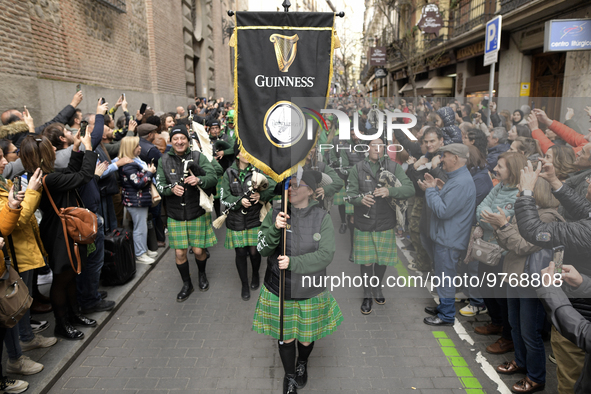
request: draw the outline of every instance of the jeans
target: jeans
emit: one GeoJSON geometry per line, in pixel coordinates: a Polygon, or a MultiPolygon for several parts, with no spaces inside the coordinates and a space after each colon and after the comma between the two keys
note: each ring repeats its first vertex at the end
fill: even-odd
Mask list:
{"type": "MultiPolygon", "coordinates": [[[[28,342],[34,339],[34,335],[30,323],[30,309],[28,309],[21,319],[17,324],[20,337],[22,342],[28,342]]],[[[33,297],[33,286],[34,270],[28,270],[20,274],[23,281],[29,290],[29,294],[33,297]]]]}
{"type": "Polygon", "coordinates": [[[100,210],[99,214],[104,218],[104,232],[108,233],[117,228],[117,220],[113,201],[112,196],[101,196],[100,201],[101,202],[100,206],[100,210]]]}
{"type": "Polygon", "coordinates": [[[509,319],[512,329],[512,336],[515,349],[515,361],[519,367],[525,367],[527,370],[527,376],[536,383],[545,383],[546,379],[546,363],[544,343],[542,337],[546,314],[541,302],[537,297],[535,291],[531,288],[513,287],[509,286],[507,290],[509,319]]]}
{"type": "Polygon", "coordinates": [[[441,284],[437,288],[437,292],[440,300],[440,304],[437,308],[438,312],[438,317],[445,322],[455,322],[455,288],[453,284],[453,279],[456,274],[456,265],[460,258],[462,251],[446,247],[437,243],[433,243],[434,268],[435,276],[441,278],[441,284]],[[446,280],[442,279],[445,274],[446,280]]]}
{"type": "Polygon", "coordinates": [[[11,328],[6,328],[6,334],[4,338],[4,343],[5,343],[9,359],[14,360],[18,359],[23,355],[22,350],[19,341],[19,331],[18,326],[15,326],[11,328]]]}
{"type": "Polygon", "coordinates": [[[100,302],[101,298],[98,292],[101,271],[104,263],[104,219],[98,214],[97,219],[98,229],[95,241],[96,250],[88,255],[86,265],[79,275],[76,276],[76,282],[78,305],[83,309],[90,309],[100,302]]]}
{"type": "Polygon", "coordinates": [[[482,294],[484,303],[487,308],[492,324],[503,327],[502,338],[512,341],[511,326],[508,315],[507,296],[507,290],[508,286],[507,282],[502,282],[502,277],[498,274],[502,271],[503,263],[503,258],[498,265],[492,267],[479,262],[478,274],[479,278],[485,275],[486,278],[493,280],[493,275],[496,275],[496,281],[494,286],[490,286],[487,282],[481,284],[480,293],[482,294]]]}
{"type": "Polygon", "coordinates": [[[136,256],[140,256],[147,252],[147,237],[148,231],[147,227],[148,207],[127,207],[127,211],[128,211],[132,218],[133,224],[133,237],[135,252],[136,256]]]}
{"type": "MultiPolygon", "coordinates": [[[[484,307],[485,305],[479,288],[470,286],[470,282],[468,281],[467,285],[464,289],[464,293],[469,297],[470,305],[478,307],[484,307]]],[[[463,267],[469,278],[474,276],[478,276],[478,271],[479,261],[473,261],[467,264],[462,264],[463,267]]]]}

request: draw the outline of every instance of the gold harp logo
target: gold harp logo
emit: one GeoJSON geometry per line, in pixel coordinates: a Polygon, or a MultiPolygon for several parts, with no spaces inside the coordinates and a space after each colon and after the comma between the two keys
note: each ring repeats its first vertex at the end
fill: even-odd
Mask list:
{"type": "Polygon", "coordinates": [[[270,41],[274,43],[274,47],[276,55],[278,66],[281,72],[288,72],[289,68],[295,59],[297,52],[297,42],[299,39],[298,35],[296,34],[290,37],[284,35],[276,34],[272,34],[270,37],[270,41]]]}

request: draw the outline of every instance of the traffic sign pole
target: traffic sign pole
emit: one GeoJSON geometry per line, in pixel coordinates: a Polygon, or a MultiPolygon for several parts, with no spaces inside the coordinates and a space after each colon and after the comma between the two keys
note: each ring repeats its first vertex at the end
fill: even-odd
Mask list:
{"type": "Polygon", "coordinates": [[[489,91],[488,118],[488,125],[489,127],[492,123],[492,118],[491,120],[492,111],[491,107],[492,107],[493,92],[494,86],[494,82],[495,68],[496,62],[493,62],[490,66],[490,76],[489,87],[489,91]]]}
{"type": "Polygon", "coordinates": [[[492,122],[491,117],[492,113],[491,106],[493,97],[495,66],[498,59],[498,53],[500,49],[501,27],[502,17],[500,14],[486,24],[485,37],[485,44],[484,65],[490,65],[489,98],[488,115],[488,125],[490,126],[492,122]]]}

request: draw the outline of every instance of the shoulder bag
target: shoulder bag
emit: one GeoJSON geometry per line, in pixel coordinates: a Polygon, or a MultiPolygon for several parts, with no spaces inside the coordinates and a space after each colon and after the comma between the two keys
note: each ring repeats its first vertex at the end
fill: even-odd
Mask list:
{"type": "Polygon", "coordinates": [[[76,207],[57,208],[46,185],[46,176],[42,177],[43,183],[44,191],[48,196],[54,210],[57,215],[61,220],[69,259],[72,267],[78,275],[81,271],[81,259],[79,251],[78,244],[92,244],[96,239],[98,227],[97,222],[97,216],[86,208],[76,207]],[[77,262],[75,267],[68,239],[71,238],[74,242],[74,252],[77,262]]]}
{"type": "Polygon", "coordinates": [[[4,275],[0,280],[0,326],[10,328],[14,327],[30,307],[33,301],[28,289],[17,271],[12,265],[17,266],[15,251],[11,236],[9,235],[7,239],[11,249],[12,260],[12,264],[5,244],[2,249],[4,254],[5,265],[6,271],[4,275]]]}

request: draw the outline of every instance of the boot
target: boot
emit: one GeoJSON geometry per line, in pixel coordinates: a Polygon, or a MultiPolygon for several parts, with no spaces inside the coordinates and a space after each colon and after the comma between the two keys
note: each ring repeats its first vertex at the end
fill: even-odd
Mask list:
{"type": "Polygon", "coordinates": [[[295,381],[296,379],[297,388],[301,389],[305,387],[307,383],[308,376],[307,369],[307,361],[299,361],[298,359],[296,367],[296,374],[295,381]]]}
{"type": "Polygon", "coordinates": [[[252,279],[250,287],[253,290],[255,290],[259,288],[260,284],[260,278],[258,272],[253,272],[252,277],[252,279]]]}
{"type": "Polygon", "coordinates": [[[187,261],[180,265],[176,264],[180,274],[183,281],[183,285],[180,292],[177,295],[177,302],[182,302],[186,300],[194,290],[190,276],[189,265],[187,261]]]}
{"type": "Polygon", "coordinates": [[[382,288],[379,286],[374,289],[374,297],[375,301],[378,305],[382,305],[385,304],[386,301],[384,296],[382,292],[382,288]]]}
{"type": "Polygon", "coordinates": [[[209,283],[206,276],[205,270],[206,266],[207,258],[205,260],[201,261],[196,258],[195,259],[198,267],[199,273],[199,290],[203,292],[208,290],[209,288],[209,283]]]}
{"type": "Polygon", "coordinates": [[[297,394],[297,383],[295,379],[296,374],[286,374],[284,378],[283,387],[283,393],[286,394],[297,394]]]}
{"type": "Polygon", "coordinates": [[[84,338],[84,333],[78,330],[72,326],[66,315],[62,317],[56,317],[56,325],[54,331],[54,335],[57,336],[63,337],[70,340],[80,340],[84,338]]]}
{"type": "Polygon", "coordinates": [[[248,301],[250,298],[250,290],[248,286],[248,284],[242,286],[241,294],[241,298],[245,301],[248,301]]]}

